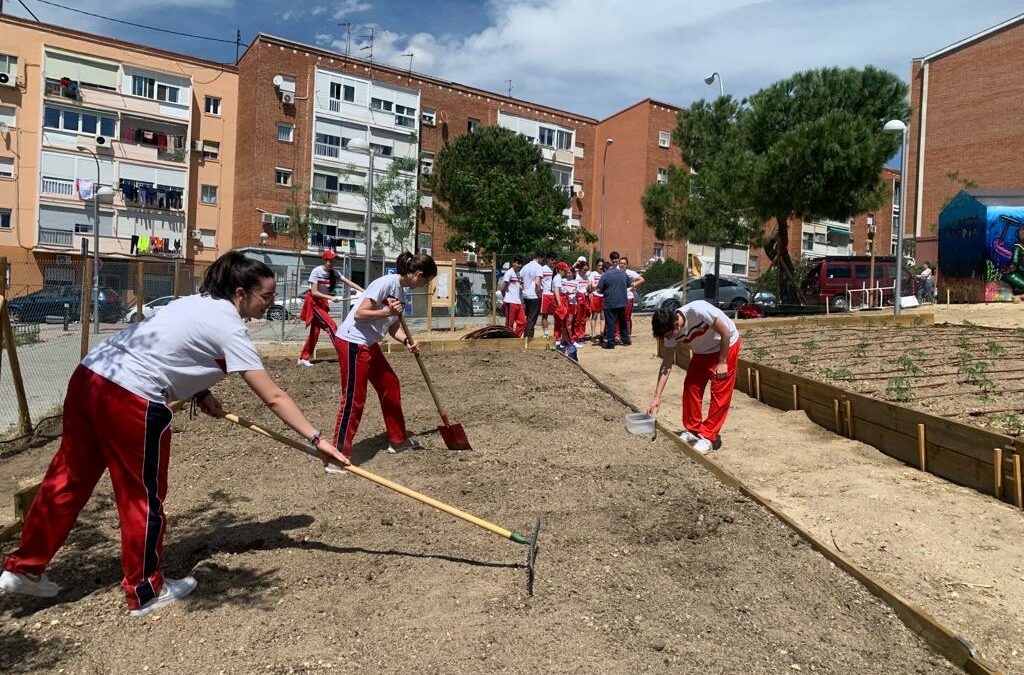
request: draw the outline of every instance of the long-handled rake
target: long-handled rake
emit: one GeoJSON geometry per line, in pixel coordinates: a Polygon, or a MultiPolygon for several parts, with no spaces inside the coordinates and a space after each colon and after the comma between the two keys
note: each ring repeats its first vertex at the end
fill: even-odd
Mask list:
{"type": "MultiPolygon", "coordinates": [[[[541,526],[541,518],[537,517],[531,538],[506,529],[439,501],[353,465],[341,467],[354,474],[460,519],[489,531],[513,542],[529,546],[527,562],[527,594],[533,596],[536,559],[538,548],[538,539],[541,526]]],[[[316,452],[308,445],[274,431],[262,428],[250,420],[229,413],[224,416],[228,421],[308,454],[316,457],[316,452]]]]}
{"type": "MultiPolygon", "coordinates": [[[[421,355],[417,352],[414,356],[434,403],[441,418],[442,424],[436,428],[448,448],[452,450],[468,450],[472,449],[462,425],[457,423],[453,424],[449,421],[447,412],[441,403],[427,371],[421,355]]],[[[403,332],[411,339],[411,334],[403,317],[399,316],[400,321],[403,332]]],[[[343,281],[348,285],[359,292],[363,292],[362,288],[350,280],[343,277],[343,281]]]]}

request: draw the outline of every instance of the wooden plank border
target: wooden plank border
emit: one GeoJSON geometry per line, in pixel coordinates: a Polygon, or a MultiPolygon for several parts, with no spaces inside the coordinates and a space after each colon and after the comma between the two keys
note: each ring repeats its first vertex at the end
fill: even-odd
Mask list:
{"type": "Polygon", "coordinates": [[[837,314],[755,319],[745,319],[735,320],[736,327],[741,331],[748,328],[774,328],[829,325],[856,326],[891,326],[895,325],[910,326],[929,326],[934,324],[934,312],[902,313],[897,316],[890,314],[860,314],[856,312],[846,312],[837,314]]]}
{"type": "MultiPolygon", "coordinates": [[[[1024,442],[989,430],[933,415],[895,403],[875,398],[755,361],[740,358],[737,368],[747,370],[755,385],[747,395],[780,410],[793,410],[794,386],[799,392],[799,405],[811,420],[830,431],[869,444],[882,452],[911,466],[1015,505],[1020,488],[1014,465],[1016,458],[1024,455],[1024,442]],[[998,463],[992,448],[1004,448],[1008,468],[998,463]]],[[[689,364],[690,352],[684,345],[676,348],[675,363],[684,368],[689,364]]]]}
{"type": "MultiPolygon", "coordinates": [[[[954,632],[902,594],[858,565],[836,549],[825,544],[785,513],[769,499],[746,485],[732,474],[708,457],[697,452],[676,435],[675,431],[660,421],[656,421],[658,429],[673,441],[683,453],[712,473],[723,484],[734,488],[767,510],[807,542],[817,551],[860,583],[873,595],[892,608],[903,623],[912,631],[922,637],[931,648],[954,665],[973,675],[1001,675],[1001,671],[978,654],[969,641],[954,632]]],[[[601,389],[625,406],[636,412],[641,411],[577,362],[579,369],[601,389]]]]}

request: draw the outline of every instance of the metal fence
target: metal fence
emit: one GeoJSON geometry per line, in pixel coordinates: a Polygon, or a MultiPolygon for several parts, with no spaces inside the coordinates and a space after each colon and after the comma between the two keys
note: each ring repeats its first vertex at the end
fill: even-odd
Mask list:
{"type": "MultiPolygon", "coordinates": [[[[70,375],[80,360],[82,352],[136,320],[141,299],[143,318],[151,316],[176,297],[197,292],[208,264],[154,260],[102,260],[99,276],[100,297],[82,325],[83,285],[91,296],[91,259],[65,256],[38,257],[30,260],[17,260],[7,263],[6,286],[7,310],[11,321],[32,422],[59,411],[70,375]],[[99,332],[94,332],[93,311],[99,314],[99,332]]],[[[461,263],[437,259],[441,273],[436,287],[406,290],[406,320],[413,334],[457,332],[505,321],[500,294],[496,291],[511,259],[517,255],[528,263],[531,253],[509,253],[476,263],[461,263]]],[[[271,265],[277,280],[277,298],[264,317],[248,322],[254,341],[295,343],[296,358],[309,329],[299,317],[310,274],[319,261],[309,256],[289,264],[271,265]]],[[[0,367],[0,441],[16,436],[19,412],[8,355],[4,350],[0,367]]],[[[335,268],[358,283],[363,282],[362,262],[342,255],[335,260],[335,268]]],[[[351,308],[350,300],[330,304],[330,315],[340,324],[351,308]]],[[[371,277],[394,271],[394,261],[373,261],[371,277]]],[[[321,350],[329,347],[328,337],[321,336],[321,350]]],[[[340,287],[336,293],[348,299],[350,292],[340,287]]]]}

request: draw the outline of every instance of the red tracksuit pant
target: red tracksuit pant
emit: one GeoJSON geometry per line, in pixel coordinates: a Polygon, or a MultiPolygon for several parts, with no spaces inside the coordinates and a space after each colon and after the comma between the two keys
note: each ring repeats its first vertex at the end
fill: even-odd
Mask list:
{"type": "Polygon", "coordinates": [[[510,329],[519,337],[523,337],[527,320],[525,311],[522,304],[512,303],[505,303],[504,308],[506,319],[506,327],[510,329]]]}
{"type": "Polygon", "coordinates": [[[589,299],[584,295],[579,295],[577,301],[576,312],[574,316],[574,329],[573,334],[574,340],[578,342],[583,340],[586,333],[587,323],[590,315],[589,310],[589,299]]]}
{"type": "Polygon", "coordinates": [[[719,359],[719,353],[705,354],[692,354],[684,381],[682,399],[682,420],[684,428],[709,440],[714,442],[725,423],[736,379],[740,341],[738,340],[730,349],[727,357],[728,375],[724,380],[713,379],[714,371],[719,359]],[[704,392],[709,381],[711,382],[711,395],[707,418],[702,420],[702,404],[704,392]]]}
{"type": "Polygon", "coordinates": [[[341,450],[346,457],[351,457],[353,440],[358,428],[365,404],[368,382],[376,390],[384,418],[388,439],[393,447],[408,440],[401,403],[400,382],[378,345],[370,347],[354,344],[342,339],[338,339],[333,342],[338,355],[341,375],[341,400],[334,438],[334,445],[341,450]]]}
{"type": "Polygon", "coordinates": [[[337,329],[337,325],[329,314],[327,307],[314,303],[312,307],[313,316],[309,324],[310,330],[307,338],[302,348],[299,359],[308,360],[312,357],[313,351],[317,344],[321,330],[328,331],[332,342],[334,341],[334,336],[337,329]]]}
{"type": "Polygon", "coordinates": [[[26,519],[19,546],[4,562],[4,569],[18,573],[41,574],[64,542],[105,469],[109,469],[119,515],[121,538],[122,586],[126,593],[129,609],[135,609],[158,595],[164,583],[160,565],[166,520],[162,504],[166,496],[172,413],[165,404],[149,401],[130,392],[80,365],[70,379],[64,405],[62,442],[49,467],[26,519]]]}
{"type": "Polygon", "coordinates": [[[556,341],[574,342],[573,330],[576,304],[569,304],[568,300],[563,296],[560,305],[556,305],[553,311],[555,320],[555,330],[554,334],[556,341]]]}

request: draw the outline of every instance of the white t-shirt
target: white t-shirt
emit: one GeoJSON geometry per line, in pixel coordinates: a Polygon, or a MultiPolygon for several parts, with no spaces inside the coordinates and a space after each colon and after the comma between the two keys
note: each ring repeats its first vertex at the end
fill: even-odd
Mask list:
{"type": "Polygon", "coordinates": [[[634,299],[634,293],[632,288],[632,284],[642,275],[632,270],[627,268],[625,271],[627,278],[629,286],[627,286],[627,300],[630,300],[634,299]]]}
{"type": "Polygon", "coordinates": [[[386,337],[391,326],[398,321],[398,317],[393,315],[366,320],[357,321],[354,315],[365,299],[371,299],[374,303],[373,309],[382,309],[386,307],[386,300],[390,297],[401,300],[404,296],[399,274],[389,274],[372,281],[364,291],[360,301],[351,309],[343,322],[336,331],[336,336],[350,343],[367,346],[373,346],[386,337]]]}
{"type": "Polygon", "coordinates": [[[583,275],[578,273],[575,282],[577,285],[577,291],[579,295],[584,296],[588,291],[588,282],[587,275],[583,275]]]}
{"type": "Polygon", "coordinates": [[[926,267],[919,275],[922,280],[926,280],[932,276],[932,270],[926,267]]]}
{"type": "Polygon", "coordinates": [[[557,289],[559,293],[565,296],[568,303],[571,304],[576,304],[577,284],[575,280],[565,280],[560,273],[554,278],[553,287],[557,289]]]}
{"type": "Polygon", "coordinates": [[[505,272],[502,280],[508,284],[502,301],[506,304],[522,304],[521,297],[521,280],[519,274],[511,268],[505,272]]]}
{"type": "Polygon", "coordinates": [[[593,288],[592,295],[599,297],[603,297],[603,294],[597,290],[597,285],[601,277],[601,273],[595,270],[588,273],[588,281],[593,284],[593,288]]]}
{"type": "Polygon", "coordinates": [[[542,290],[542,295],[553,295],[552,285],[553,275],[553,271],[548,265],[543,265],[541,268],[542,290]]]}
{"type": "Polygon", "coordinates": [[[685,321],[683,329],[666,337],[663,346],[671,348],[676,346],[680,342],[687,344],[695,354],[710,354],[719,352],[721,338],[719,334],[713,327],[716,320],[723,318],[730,329],[729,346],[734,345],[739,339],[737,328],[730,318],[721,310],[704,300],[697,300],[687,304],[675,311],[684,317],[685,321]]]}
{"type": "MultiPolygon", "coordinates": [[[[340,283],[340,272],[333,269],[329,271],[321,265],[313,269],[308,280],[310,284],[316,283],[318,291],[326,295],[332,295],[331,286],[332,276],[340,283]]],[[[337,288],[337,284],[335,284],[335,289],[337,288]]]]}
{"type": "Polygon", "coordinates": [[[210,387],[230,373],[265,369],[236,306],[231,301],[199,295],[192,295],[175,300],[145,321],[131,325],[97,346],[83,359],[82,364],[95,373],[148,400],[162,402],[187,398],[210,387]]]}
{"type": "Polygon", "coordinates": [[[537,279],[542,276],[543,267],[537,261],[531,261],[523,266],[520,271],[520,275],[522,284],[522,297],[528,299],[537,299],[538,297],[535,284],[537,279]]]}

